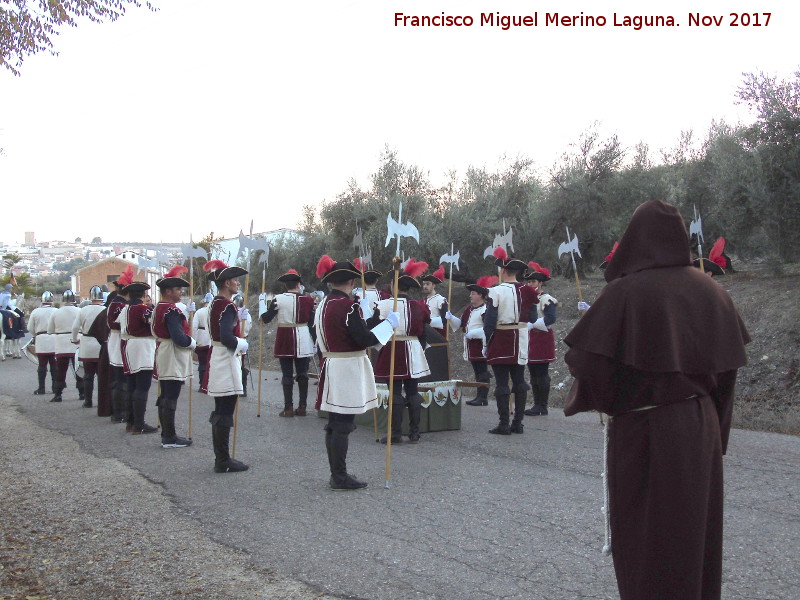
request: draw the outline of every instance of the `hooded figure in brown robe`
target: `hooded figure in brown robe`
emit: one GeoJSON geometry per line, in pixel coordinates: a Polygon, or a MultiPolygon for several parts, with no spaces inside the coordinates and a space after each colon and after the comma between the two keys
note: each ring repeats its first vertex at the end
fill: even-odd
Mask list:
{"type": "Polygon", "coordinates": [[[564,340],[571,347],[564,358],[576,379],[565,407],[566,416],[593,409],[610,415],[607,433],[607,549],[612,552],[621,600],[709,600],[721,597],[723,502],[722,456],[727,447],[737,369],[747,363],[744,345],[751,340],[728,294],[715,282],[691,266],[689,239],[682,217],[676,207],[658,200],[639,205],[604,275],[608,283],[589,310],[564,340]]]}

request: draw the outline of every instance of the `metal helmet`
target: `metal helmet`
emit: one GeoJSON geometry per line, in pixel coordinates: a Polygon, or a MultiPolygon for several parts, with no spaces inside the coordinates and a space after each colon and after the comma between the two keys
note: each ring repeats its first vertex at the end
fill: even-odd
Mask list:
{"type": "Polygon", "coordinates": [[[43,303],[52,303],[53,301],[53,294],[49,291],[45,291],[42,295],[41,299],[43,303]]]}
{"type": "Polygon", "coordinates": [[[76,298],[74,292],[71,290],[65,290],[62,295],[62,299],[63,303],[74,303],[76,302],[76,298]]]}
{"type": "Polygon", "coordinates": [[[100,287],[95,285],[91,287],[89,296],[91,300],[103,300],[103,292],[100,287]]]}
{"type": "Polygon", "coordinates": [[[242,308],[244,305],[244,299],[242,295],[238,294],[234,296],[233,300],[237,308],[242,308]]]}

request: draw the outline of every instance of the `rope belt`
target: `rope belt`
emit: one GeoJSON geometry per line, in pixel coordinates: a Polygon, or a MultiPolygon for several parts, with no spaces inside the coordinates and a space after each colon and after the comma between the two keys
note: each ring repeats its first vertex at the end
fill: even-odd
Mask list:
{"type": "Polygon", "coordinates": [[[358,350],[360,351],[340,352],[323,352],[322,354],[324,358],[352,358],[366,356],[366,350],[358,350]]]}
{"type": "Polygon", "coordinates": [[[204,330],[207,328],[203,326],[198,326],[198,329],[200,330],[204,330]]]}
{"type": "Polygon", "coordinates": [[[129,334],[121,334],[122,339],[128,341],[132,339],[155,339],[154,336],[150,335],[144,336],[137,336],[129,334]]]}
{"type": "Polygon", "coordinates": [[[280,328],[291,328],[308,327],[308,323],[279,323],[278,326],[280,328]]]}
{"type": "Polygon", "coordinates": [[[516,330],[527,329],[527,322],[522,323],[506,324],[500,324],[496,325],[496,330],[516,330]]]}
{"type": "Polygon", "coordinates": [[[418,340],[418,336],[399,335],[395,335],[394,337],[395,341],[405,341],[418,340]]]}

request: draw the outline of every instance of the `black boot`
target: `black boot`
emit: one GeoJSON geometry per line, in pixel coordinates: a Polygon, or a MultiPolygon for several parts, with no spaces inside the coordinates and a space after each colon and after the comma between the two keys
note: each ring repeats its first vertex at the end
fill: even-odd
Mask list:
{"type": "Polygon", "coordinates": [[[247,388],[249,371],[246,367],[242,366],[242,374],[243,392],[240,397],[247,397],[248,393],[248,386],[247,388]]]}
{"type": "Polygon", "coordinates": [[[408,397],[407,401],[409,414],[409,443],[415,444],[419,442],[420,436],[419,426],[421,417],[422,405],[424,400],[420,394],[416,393],[408,397]]]}
{"type": "Polygon", "coordinates": [[[149,434],[158,432],[158,428],[153,426],[148,425],[145,421],[147,398],[146,392],[136,390],[133,394],[133,400],[134,420],[131,433],[138,435],[139,434],[149,434]]]}
{"type": "Polygon", "coordinates": [[[38,388],[32,392],[35,395],[44,395],[46,392],[45,388],[46,372],[46,368],[41,368],[37,369],[38,383],[38,388]]]}
{"type": "Polygon", "coordinates": [[[123,384],[115,380],[112,380],[111,385],[111,410],[110,421],[113,423],[121,423],[124,419],[124,411],[123,407],[124,399],[124,395],[123,384]]]}
{"type": "Polygon", "coordinates": [[[530,409],[526,409],[524,413],[525,415],[532,416],[539,414],[537,411],[537,407],[540,403],[539,378],[533,376],[531,371],[531,380],[530,384],[532,391],[533,401],[533,405],[530,409]]]}
{"type": "Polygon", "coordinates": [[[132,384],[128,377],[126,375],[125,383],[123,389],[124,389],[123,400],[125,412],[126,432],[133,432],[134,428],[134,406],[132,384]]]}
{"type": "MultiPolygon", "coordinates": [[[[392,407],[392,417],[391,438],[391,442],[393,445],[402,443],[402,422],[405,404],[405,399],[401,396],[393,398],[392,407]]],[[[381,444],[387,444],[387,436],[383,436],[380,440],[381,444]]]]}
{"type": "Polygon", "coordinates": [[[175,410],[167,407],[159,407],[159,416],[161,423],[161,444],[163,448],[178,448],[187,447],[192,444],[192,440],[180,437],[176,434],[175,425],[175,410]]]}
{"type": "Polygon", "coordinates": [[[367,483],[358,480],[347,473],[346,465],[346,461],[349,442],[349,434],[355,429],[355,425],[350,423],[345,423],[335,422],[328,425],[331,429],[330,452],[331,471],[330,486],[333,490],[340,491],[346,491],[360,489],[367,487],[367,483]]]}
{"type": "Polygon", "coordinates": [[[489,431],[490,434],[510,435],[511,431],[509,425],[509,405],[510,391],[508,387],[502,386],[496,386],[495,395],[499,418],[499,425],[489,431]]]}
{"type": "Polygon", "coordinates": [[[94,386],[94,381],[84,378],[83,382],[83,386],[84,402],[82,407],[87,408],[92,408],[92,401],[94,386]]]}
{"type": "Polygon", "coordinates": [[[284,398],[284,410],[278,415],[282,417],[294,417],[293,404],[293,395],[294,379],[291,377],[282,377],[281,381],[284,398]]]}
{"type": "Polygon", "coordinates": [[[297,375],[296,380],[297,379],[299,400],[298,409],[294,411],[295,416],[307,416],[307,401],[309,382],[308,374],[302,373],[297,375]]]}
{"type": "Polygon", "coordinates": [[[79,393],[79,400],[84,400],[85,398],[84,382],[84,378],[76,376],[76,388],[79,393]]]}
{"type": "Polygon", "coordinates": [[[53,382],[53,389],[54,395],[50,402],[62,402],[62,391],[66,388],[66,384],[59,382],[53,382]]]}
{"type": "Polygon", "coordinates": [[[215,456],[215,461],[214,472],[219,473],[240,472],[248,470],[249,466],[230,457],[229,450],[229,441],[230,431],[232,424],[232,417],[227,415],[219,415],[212,413],[210,420],[212,424],[212,437],[215,456]]]}
{"type": "Polygon", "coordinates": [[[490,376],[488,372],[479,374],[476,378],[477,383],[487,383],[486,387],[481,387],[477,388],[475,399],[467,401],[466,404],[473,406],[488,406],[488,397],[490,376]]]}
{"type": "Polygon", "coordinates": [[[551,379],[549,374],[543,377],[539,377],[534,388],[534,394],[535,402],[533,407],[525,412],[526,415],[537,416],[544,416],[548,415],[548,407],[551,379]],[[538,399],[536,394],[538,388],[538,399]]]}
{"type": "Polygon", "coordinates": [[[510,427],[510,432],[521,434],[524,432],[522,422],[524,417],[524,413],[527,401],[527,392],[529,388],[528,384],[523,382],[513,387],[514,397],[514,417],[510,427]]]}

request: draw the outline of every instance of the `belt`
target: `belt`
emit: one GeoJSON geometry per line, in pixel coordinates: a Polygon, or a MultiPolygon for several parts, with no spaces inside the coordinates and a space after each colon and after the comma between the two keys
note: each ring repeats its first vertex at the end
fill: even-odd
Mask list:
{"type": "Polygon", "coordinates": [[[358,350],[360,351],[340,352],[323,352],[322,354],[324,358],[348,358],[366,356],[366,350],[358,350]]]}
{"type": "Polygon", "coordinates": [[[399,335],[395,335],[394,338],[395,341],[405,341],[418,340],[418,336],[399,335]]]}
{"type": "Polygon", "coordinates": [[[156,340],[159,342],[163,342],[172,341],[171,338],[168,338],[156,337],[156,340]]]}
{"type": "Polygon", "coordinates": [[[500,324],[496,325],[496,330],[512,330],[527,329],[527,322],[523,323],[505,324],[500,324]]]}
{"type": "Polygon", "coordinates": [[[198,325],[198,329],[201,330],[205,330],[206,328],[207,327],[199,326],[198,325]]]}
{"type": "Polygon", "coordinates": [[[55,335],[63,335],[67,334],[71,335],[73,333],[70,331],[66,331],[68,332],[55,332],[55,335]]]}
{"type": "Polygon", "coordinates": [[[277,325],[280,329],[281,327],[292,328],[306,327],[309,325],[306,323],[280,323],[277,325]]]}
{"type": "Polygon", "coordinates": [[[42,335],[50,335],[45,331],[40,331],[42,332],[37,332],[34,334],[35,336],[42,335]]]}
{"type": "Polygon", "coordinates": [[[227,345],[226,347],[222,342],[212,340],[211,345],[213,347],[222,347],[227,349],[227,345]]]}

